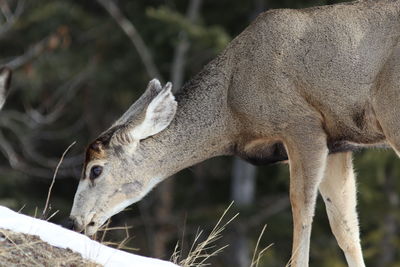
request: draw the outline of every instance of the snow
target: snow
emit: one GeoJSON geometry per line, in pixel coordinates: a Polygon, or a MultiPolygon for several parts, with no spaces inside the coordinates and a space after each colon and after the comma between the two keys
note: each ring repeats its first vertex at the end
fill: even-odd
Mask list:
{"type": "Polygon", "coordinates": [[[62,248],[68,248],[81,254],[83,258],[87,259],[105,266],[116,266],[121,267],[126,266],[155,267],[174,267],[178,266],[170,262],[160,260],[136,255],[108,247],[90,239],[88,237],[78,233],[61,227],[52,223],[17,213],[5,207],[0,206],[0,228],[6,229],[21,233],[40,236],[39,237],[44,241],[54,246],[62,248]]]}

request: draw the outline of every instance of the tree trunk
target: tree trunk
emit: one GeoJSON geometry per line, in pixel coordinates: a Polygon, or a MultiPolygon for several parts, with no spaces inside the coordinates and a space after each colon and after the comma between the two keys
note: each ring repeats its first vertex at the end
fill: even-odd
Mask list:
{"type": "MultiPolygon", "coordinates": [[[[231,197],[234,201],[236,206],[240,211],[250,206],[254,203],[255,193],[256,167],[236,157],[234,160],[232,172],[231,197]]],[[[238,221],[233,225],[234,229],[232,233],[231,242],[233,253],[232,252],[233,257],[230,259],[232,266],[247,267],[251,265],[249,244],[245,227],[238,221]]]]}
{"type": "Polygon", "coordinates": [[[253,204],[254,201],[255,185],[256,167],[238,158],[235,158],[234,161],[232,173],[231,196],[238,208],[245,208],[253,204]]]}
{"type": "MultiPolygon", "coordinates": [[[[186,54],[190,46],[187,34],[184,30],[179,33],[179,40],[178,44],[175,48],[174,53],[174,57],[171,69],[171,80],[174,86],[174,92],[176,92],[182,87],[184,79],[184,75],[185,73],[184,68],[186,64],[186,54]]],[[[191,0],[189,4],[186,17],[192,23],[196,21],[198,17],[199,10],[201,6],[202,0],[191,0]]]]}

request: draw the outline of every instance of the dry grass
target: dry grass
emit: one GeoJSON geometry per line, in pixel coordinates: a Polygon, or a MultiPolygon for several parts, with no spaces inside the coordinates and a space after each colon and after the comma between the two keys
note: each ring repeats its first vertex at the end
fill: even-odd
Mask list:
{"type": "Polygon", "coordinates": [[[233,201],[225,210],[216,224],[208,236],[202,241],[200,241],[204,232],[200,229],[196,234],[194,240],[190,249],[184,260],[181,252],[179,248],[179,242],[175,247],[174,253],[171,257],[171,261],[183,267],[193,267],[191,266],[201,267],[209,265],[206,261],[215,256],[228,246],[228,245],[223,246],[219,248],[216,247],[215,243],[222,237],[222,233],[228,224],[234,220],[239,214],[237,213],[226,222],[222,223],[225,216],[233,204],[233,201]]]}
{"type": "MultiPolygon", "coordinates": [[[[236,214],[224,223],[222,223],[227,213],[234,203],[232,202],[225,210],[221,216],[211,232],[203,241],[199,241],[202,236],[203,231],[198,231],[195,236],[194,240],[190,249],[186,256],[186,258],[182,259],[183,257],[182,253],[179,247],[179,242],[176,244],[174,252],[170,260],[174,263],[180,266],[185,267],[201,267],[210,265],[207,261],[221,252],[230,245],[225,245],[217,249],[215,242],[222,238],[222,233],[225,229],[227,225],[233,221],[239,214],[239,213],[236,214]]],[[[264,248],[259,250],[260,243],[266,229],[266,225],[265,224],[258,238],[254,251],[250,267],[258,267],[261,259],[267,251],[273,244],[271,244],[264,248]]],[[[180,246],[183,247],[183,244],[180,246]]],[[[182,240],[183,243],[183,237],[182,240]]]]}
{"type": "Polygon", "coordinates": [[[79,266],[90,266],[88,267],[102,266],[89,261],[82,258],[80,254],[73,252],[69,249],[64,249],[55,247],[45,242],[36,236],[17,233],[8,230],[0,229],[0,266],[19,266],[23,267],[40,266],[66,266],[70,267],[79,266]]]}
{"type": "Polygon", "coordinates": [[[128,251],[139,251],[139,249],[137,248],[130,247],[126,245],[129,241],[133,239],[133,238],[129,233],[129,229],[133,228],[131,227],[133,226],[126,226],[128,225],[113,227],[109,227],[111,220],[109,219],[106,224],[105,224],[91,237],[92,239],[97,241],[104,245],[105,245],[118,249],[120,249],[128,251]],[[125,236],[124,236],[122,240],[114,242],[112,241],[106,241],[106,235],[113,231],[124,231],[125,236]]]}
{"type": "Polygon", "coordinates": [[[266,226],[265,224],[258,238],[254,251],[250,267],[258,267],[259,263],[261,259],[267,251],[273,244],[271,244],[264,248],[259,251],[258,250],[259,245],[263,235],[264,235],[266,228],[267,224],[266,226]]]}
{"type": "Polygon", "coordinates": [[[50,220],[54,215],[58,213],[58,210],[51,215],[50,216],[48,215],[51,209],[51,205],[50,207],[49,204],[51,194],[59,168],[61,165],[64,158],[67,153],[76,143],[76,141],[75,141],[69,145],[63,153],[56,167],[53,177],[52,176],[52,181],[49,187],[47,196],[44,208],[43,209],[41,218],[43,219],[50,220]]]}

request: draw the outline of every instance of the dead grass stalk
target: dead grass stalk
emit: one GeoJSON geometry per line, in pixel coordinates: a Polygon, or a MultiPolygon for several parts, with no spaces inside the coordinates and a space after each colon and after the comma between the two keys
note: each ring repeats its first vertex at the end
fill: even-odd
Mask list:
{"type": "Polygon", "coordinates": [[[201,267],[209,265],[206,261],[215,256],[228,246],[228,244],[217,249],[215,244],[222,236],[222,232],[224,231],[228,224],[232,222],[239,214],[237,213],[226,222],[222,223],[225,216],[233,204],[233,201],[225,210],[214,227],[210,233],[205,239],[204,241],[200,241],[201,236],[202,238],[203,230],[198,230],[195,236],[194,240],[186,258],[182,259],[181,251],[179,249],[179,243],[176,244],[174,252],[171,257],[171,261],[183,267],[201,267]]]}

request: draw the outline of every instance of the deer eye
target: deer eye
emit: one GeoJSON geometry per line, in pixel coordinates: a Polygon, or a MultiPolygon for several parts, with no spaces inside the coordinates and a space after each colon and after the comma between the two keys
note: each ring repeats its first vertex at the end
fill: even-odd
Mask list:
{"type": "Polygon", "coordinates": [[[90,179],[93,180],[97,178],[101,175],[103,168],[102,166],[96,165],[92,167],[90,171],[90,179]]]}

